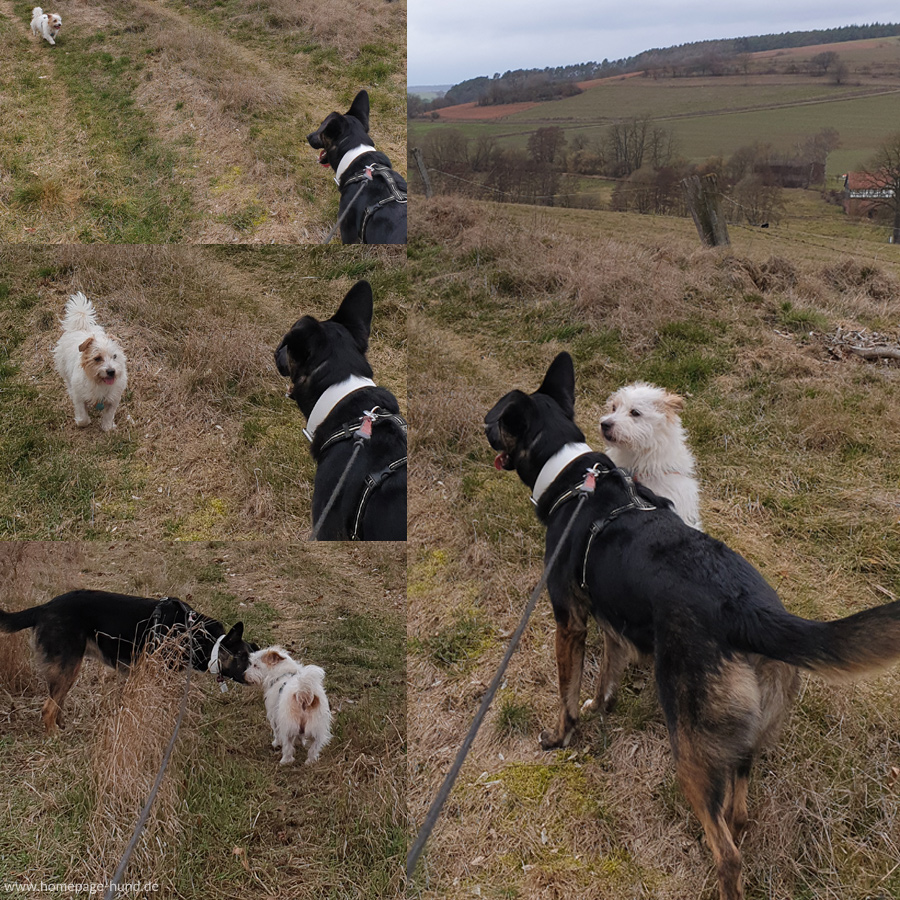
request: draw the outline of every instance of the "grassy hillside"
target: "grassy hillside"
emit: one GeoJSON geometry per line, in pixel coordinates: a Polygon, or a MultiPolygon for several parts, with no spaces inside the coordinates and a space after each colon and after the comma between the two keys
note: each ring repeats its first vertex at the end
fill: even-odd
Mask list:
{"type": "Polygon", "coordinates": [[[370,358],[377,379],[406,403],[406,252],[388,248],[300,249],[280,248],[100,247],[0,248],[0,423],[4,436],[0,457],[0,532],[7,539],[55,539],[164,536],[175,540],[276,538],[294,540],[308,536],[314,466],[302,428],[304,417],[285,395],[288,384],[275,370],[273,352],[286,330],[304,313],[326,318],[333,314],[347,290],[361,277],[373,284],[375,308],[370,358]],[[60,335],[59,320],[70,292],[83,289],[94,302],[100,322],[121,341],[128,356],[129,386],[117,415],[117,430],[104,435],[97,425],[77,429],[65,387],[53,367],[51,352],[60,335]]]}
{"type": "Polygon", "coordinates": [[[331,110],[345,111],[360,87],[371,92],[373,140],[400,166],[404,165],[405,3],[364,0],[350,8],[342,3],[316,4],[308,0],[205,0],[201,2],[130,0],[71,1],[62,12],[63,28],[55,48],[30,34],[30,7],[0,0],[0,87],[5,99],[0,125],[0,241],[142,243],[321,242],[336,217],[338,194],[305,139],[331,110]]]}
{"type": "MultiPolygon", "coordinates": [[[[334,739],[316,764],[279,767],[259,690],[235,684],[223,695],[209,675],[194,672],[185,722],[148,825],[124,880],[157,883],[158,889],[128,896],[189,900],[225,900],[253,896],[306,900],[397,897],[404,846],[405,742],[405,667],[403,649],[406,546],[389,544],[348,547],[248,543],[180,545],[125,541],[0,545],[0,583],[4,610],[26,608],[76,586],[191,598],[194,606],[229,623],[242,620],[251,641],[283,643],[301,659],[323,666],[334,717],[334,739]]],[[[45,687],[32,670],[26,637],[21,634],[0,636],[0,777],[4,783],[0,823],[0,882],[104,882],[115,869],[159,765],[184,689],[184,672],[141,671],[125,681],[96,662],[87,662],[67,701],[67,729],[47,740],[39,723],[45,687]]]]}
{"type": "MultiPolygon", "coordinates": [[[[552,358],[564,348],[574,355],[577,378],[576,418],[593,446],[602,446],[596,426],[604,399],[616,387],[642,377],[686,396],[685,424],[699,462],[704,525],[758,566],[792,611],[810,617],[836,618],[900,596],[900,374],[897,364],[872,364],[840,348],[838,328],[900,340],[900,266],[885,245],[741,229],[730,252],[702,251],[690,222],[493,205],[440,198],[420,205],[410,243],[412,295],[410,386],[414,464],[411,486],[409,595],[411,764],[410,815],[418,823],[448,768],[540,573],[544,534],[515,474],[497,472],[481,426],[485,411],[511,387],[535,390],[552,358]]],[[[544,596],[430,843],[414,895],[426,899],[579,897],[597,900],[644,896],[713,900],[717,895],[711,857],[678,786],[650,672],[632,669],[618,710],[606,719],[586,718],[568,750],[545,754],[537,749],[537,736],[556,714],[552,614],[544,596]]],[[[809,677],[785,732],[756,768],[751,784],[750,825],[742,846],[748,900],[900,896],[900,710],[900,668],[861,684],[830,686],[809,677]]],[[[600,640],[590,631],[584,699],[596,674],[600,640]]]]}
{"type": "Polygon", "coordinates": [[[676,78],[620,77],[590,83],[582,94],[562,100],[538,104],[521,112],[497,107],[498,120],[485,122],[414,122],[409,126],[414,144],[435,128],[456,127],[470,138],[490,134],[506,145],[524,148],[532,131],[550,125],[562,127],[569,141],[581,134],[595,142],[610,123],[620,118],[647,116],[673,130],[680,154],[696,163],[715,155],[728,156],[740,147],[761,141],[786,152],[805,137],[830,126],[839,130],[842,148],[829,159],[829,176],[864,164],[884,138],[895,130],[900,117],[900,68],[897,63],[898,37],[751,55],[747,71],[739,75],[676,78]],[[833,84],[825,77],[814,77],[789,71],[790,64],[802,68],[811,57],[832,48],[850,67],[850,75],[842,85],[833,84]]]}

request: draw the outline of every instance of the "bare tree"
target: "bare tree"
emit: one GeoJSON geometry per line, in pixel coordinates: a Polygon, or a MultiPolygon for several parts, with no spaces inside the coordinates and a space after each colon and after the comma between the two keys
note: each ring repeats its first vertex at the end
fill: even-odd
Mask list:
{"type": "Polygon", "coordinates": [[[529,154],[534,162],[540,164],[553,164],[561,157],[566,143],[566,139],[562,128],[556,126],[540,127],[529,136],[527,145],[529,154]]]}
{"type": "Polygon", "coordinates": [[[613,123],[607,131],[605,138],[605,153],[610,169],[609,174],[618,177],[627,176],[647,163],[657,168],[668,165],[672,162],[676,151],[674,138],[670,130],[653,125],[649,116],[618,121],[613,123]]]}
{"type": "Polygon", "coordinates": [[[758,174],[750,174],[742,178],[734,187],[731,194],[734,208],[729,218],[733,221],[738,222],[744,219],[751,225],[763,225],[771,221],[777,222],[784,210],[783,192],[780,187],[769,182],[758,174]]]}
{"type": "Polygon", "coordinates": [[[873,196],[869,198],[874,205],[887,210],[892,215],[893,227],[892,243],[900,244],[900,131],[886,139],[864,171],[871,186],[873,196]]]}

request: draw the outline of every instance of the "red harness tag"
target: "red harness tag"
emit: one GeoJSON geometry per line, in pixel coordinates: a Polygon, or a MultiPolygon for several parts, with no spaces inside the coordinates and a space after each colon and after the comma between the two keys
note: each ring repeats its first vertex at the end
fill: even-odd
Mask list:
{"type": "Polygon", "coordinates": [[[362,422],[358,431],[358,435],[365,438],[371,437],[372,431],[372,419],[368,417],[365,417],[362,422]]]}
{"type": "Polygon", "coordinates": [[[581,492],[591,493],[595,490],[597,477],[600,473],[596,465],[586,471],[585,477],[583,482],[579,489],[581,492]]]}

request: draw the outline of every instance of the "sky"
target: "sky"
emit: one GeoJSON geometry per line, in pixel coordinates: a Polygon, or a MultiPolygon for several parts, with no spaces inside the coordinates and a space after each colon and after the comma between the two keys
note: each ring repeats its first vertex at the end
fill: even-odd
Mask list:
{"type": "Polygon", "coordinates": [[[536,68],[633,56],[645,50],[710,39],[725,38],[861,24],[900,22],[900,9],[892,2],[861,0],[852,4],[842,0],[764,0],[720,3],[718,9],[707,0],[627,0],[614,5],[591,0],[567,0],[558,4],[543,0],[408,0],[408,85],[451,85],[466,79],[521,68],[536,68]]]}

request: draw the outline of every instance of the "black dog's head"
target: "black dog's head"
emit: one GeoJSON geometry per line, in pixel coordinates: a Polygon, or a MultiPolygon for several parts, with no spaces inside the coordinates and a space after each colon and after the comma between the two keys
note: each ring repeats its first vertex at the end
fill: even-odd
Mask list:
{"type": "MultiPolygon", "coordinates": [[[[162,637],[173,633],[182,635],[186,629],[191,633],[190,654],[192,665],[199,669],[205,669],[209,666],[210,652],[217,639],[207,630],[211,623],[221,626],[216,620],[198,613],[186,602],[174,597],[166,597],[159,602],[154,612],[154,629],[158,629],[157,636],[162,637]]],[[[218,658],[221,674],[244,684],[243,674],[249,664],[249,655],[259,647],[243,640],[243,624],[239,622],[226,632],[219,646],[218,658]]]]}
{"type": "Polygon", "coordinates": [[[241,683],[245,683],[244,673],[249,665],[251,653],[259,649],[258,645],[243,640],[243,622],[238,622],[227,632],[220,645],[218,654],[219,668],[220,674],[241,683]]]}
{"type": "Polygon", "coordinates": [[[523,482],[532,489],[544,463],[567,443],[584,441],[584,436],[574,421],[574,367],[570,354],[563,352],[558,355],[551,364],[540,387],[530,395],[516,389],[505,395],[485,416],[486,435],[491,446],[498,452],[495,462],[495,468],[516,471],[523,482]]]}
{"type": "Polygon", "coordinates": [[[320,151],[319,162],[324,166],[336,169],[343,155],[350,150],[360,145],[369,143],[369,98],[366,90],[361,90],[356,97],[345,115],[335,112],[329,114],[316,131],[308,135],[307,139],[311,147],[320,151]]]}
{"type": "Polygon", "coordinates": [[[372,378],[372,370],[366,358],[373,311],[373,298],[371,286],[367,281],[360,281],[348,292],[337,311],[330,319],[321,322],[309,315],[298,320],[284,337],[275,352],[275,362],[280,374],[291,379],[293,385],[290,395],[307,418],[323,390],[353,375],[372,378]]]}

